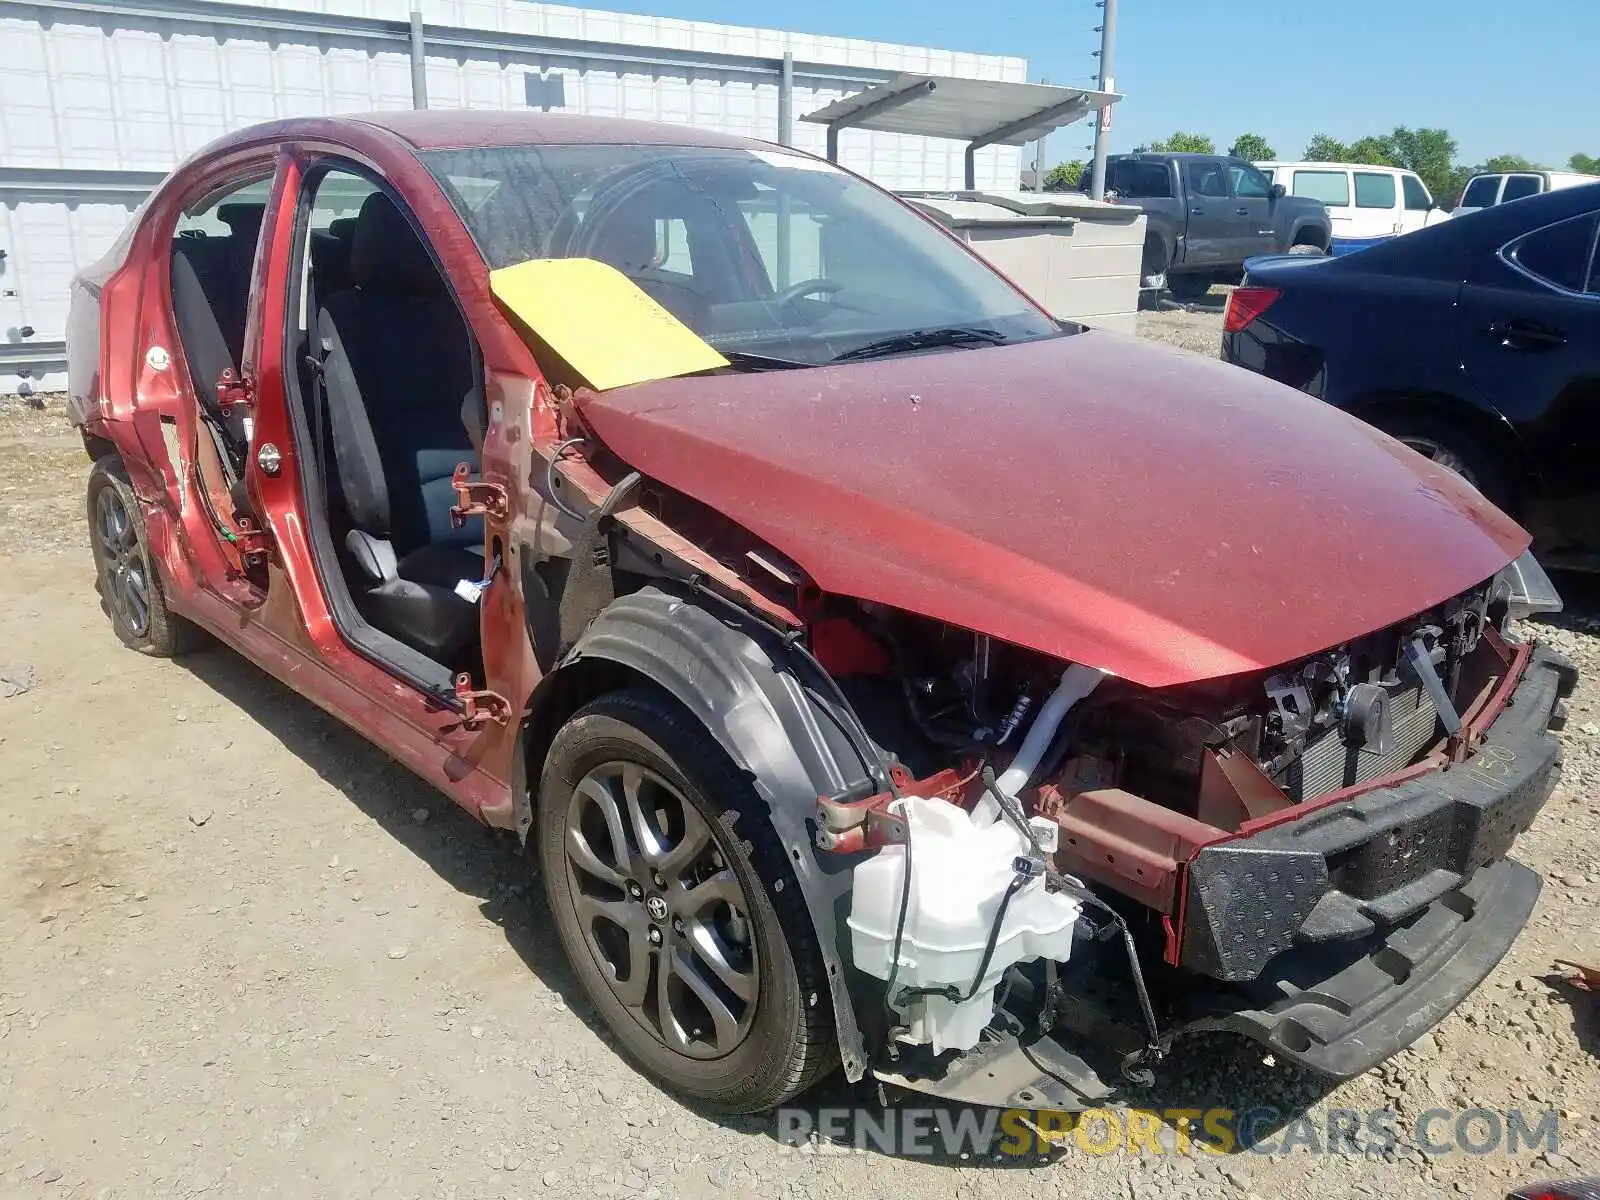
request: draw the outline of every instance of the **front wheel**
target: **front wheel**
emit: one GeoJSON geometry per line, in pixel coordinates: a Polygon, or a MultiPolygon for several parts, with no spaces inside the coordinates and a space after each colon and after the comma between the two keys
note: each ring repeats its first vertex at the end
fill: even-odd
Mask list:
{"type": "Polygon", "coordinates": [[[1327,252],[1319,245],[1304,243],[1296,243],[1287,250],[1290,255],[1324,257],[1327,252]]]}
{"type": "Polygon", "coordinates": [[[808,1087],[837,1061],[831,1007],[823,960],[796,880],[755,790],[706,730],[674,701],[650,691],[631,690],[604,695],[579,711],[554,737],[539,784],[537,854],[558,933],[585,992],[631,1058],[668,1089],[715,1112],[746,1113],[770,1109],[808,1087]]]}

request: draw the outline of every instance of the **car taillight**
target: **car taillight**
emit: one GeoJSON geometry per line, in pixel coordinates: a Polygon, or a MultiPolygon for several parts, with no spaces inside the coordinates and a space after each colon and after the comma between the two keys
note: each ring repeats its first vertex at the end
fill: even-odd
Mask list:
{"type": "Polygon", "coordinates": [[[1282,294],[1278,289],[1245,286],[1236,288],[1230,295],[1224,318],[1224,332],[1239,333],[1263,314],[1282,294]]]}

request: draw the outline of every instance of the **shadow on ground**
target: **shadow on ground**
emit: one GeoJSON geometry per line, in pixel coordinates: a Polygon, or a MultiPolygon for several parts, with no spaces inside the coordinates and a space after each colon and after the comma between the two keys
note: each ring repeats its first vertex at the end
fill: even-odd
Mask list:
{"type": "MultiPolygon", "coordinates": [[[[216,645],[182,659],[182,665],[225,700],[239,708],[456,890],[477,899],[484,917],[501,928],[508,942],[537,977],[564,1000],[608,1046],[619,1048],[590,1006],[569,966],[549,919],[541,886],[511,837],[479,825],[374,746],[231,650],[216,645]],[[437,815],[420,824],[410,814],[425,805],[437,815]]],[[[1321,1098],[1333,1084],[1322,1077],[1261,1063],[1261,1050],[1240,1038],[1214,1036],[1179,1043],[1179,1053],[1159,1070],[1156,1084],[1148,1089],[1124,1085],[1107,1108],[1131,1107],[1157,1112],[1219,1108],[1257,1112],[1257,1137],[1267,1139],[1321,1098]]],[[[738,1118],[712,1117],[728,1128],[748,1133],[763,1132],[784,1144],[797,1144],[813,1129],[823,1143],[894,1153],[879,1130],[890,1129],[903,1153],[917,1121],[943,1123],[947,1128],[979,1130],[1001,1118],[991,1110],[964,1109],[904,1091],[886,1093],[869,1082],[852,1086],[836,1074],[781,1113],[738,1118]],[[843,1134],[827,1136],[834,1113],[848,1113],[843,1134]],[[937,1106],[944,1117],[929,1114],[937,1106]]],[[[1041,1155],[1017,1114],[997,1135],[1016,1134],[1011,1153],[915,1150],[919,1159],[956,1165],[1033,1168],[1060,1155],[1059,1150],[1041,1155]]],[[[1105,1078],[1114,1079],[1114,1066],[1106,1065],[1105,1078]]]]}

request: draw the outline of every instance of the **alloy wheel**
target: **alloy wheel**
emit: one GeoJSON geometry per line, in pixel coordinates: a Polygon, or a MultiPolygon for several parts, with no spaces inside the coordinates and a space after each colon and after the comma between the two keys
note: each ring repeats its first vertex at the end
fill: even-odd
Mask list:
{"type": "Polygon", "coordinates": [[[100,549],[101,590],[114,615],[129,635],[137,639],[145,637],[150,631],[151,614],[149,569],[132,519],[121,496],[113,486],[102,486],[95,497],[95,533],[100,549]]]}
{"type": "Polygon", "coordinates": [[[569,802],[564,849],[570,894],[587,946],[616,1000],[653,1037],[674,1052],[696,1059],[718,1058],[733,1052],[751,1032],[759,989],[759,965],[750,927],[751,902],[704,816],[671,783],[638,763],[614,761],[595,766],[578,783],[569,802]]]}

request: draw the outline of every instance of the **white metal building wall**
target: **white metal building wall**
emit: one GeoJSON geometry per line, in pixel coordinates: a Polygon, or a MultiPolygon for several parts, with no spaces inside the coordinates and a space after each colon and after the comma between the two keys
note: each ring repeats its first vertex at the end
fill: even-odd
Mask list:
{"type": "MultiPolygon", "coordinates": [[[[0,393],[61,387],[69,277],[104,251],[160,175],[222,133],[259,121],[286,116],[409,108],[412,103],[406,0],[270,0],[255,4],[189,0],[0,0],[0,344],[0,393]]],[[[771,140],[778,138],[780,61],[794,56],[794,118],[901,71],[1024,82],[1026,60],[505,0],[423,0],[429,107],[518,109],[559,96],[558,110],[675,122],[771,140]]],[[[841,134],[840,161],[893,189],[957,188],[963,183],[962,143],[848,129],[841,134]]],[[[977,154],[978,187],[1008,190],[1018,185],[1021,151],[995,146],[977,154]]],[[[795,120],[793,138],[800,148],[823,153],[824,129],[795,120]]]]}

